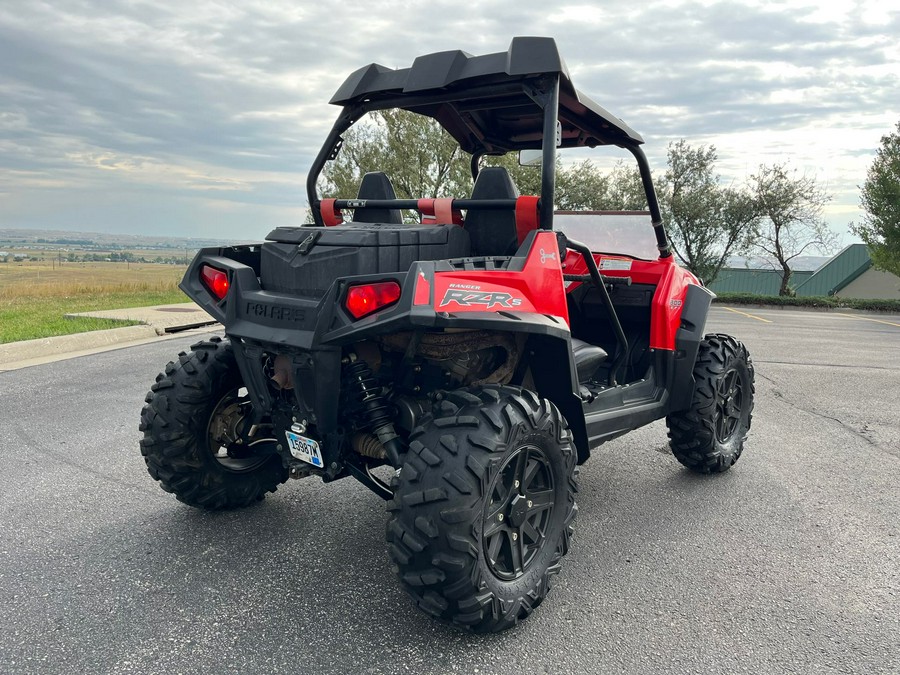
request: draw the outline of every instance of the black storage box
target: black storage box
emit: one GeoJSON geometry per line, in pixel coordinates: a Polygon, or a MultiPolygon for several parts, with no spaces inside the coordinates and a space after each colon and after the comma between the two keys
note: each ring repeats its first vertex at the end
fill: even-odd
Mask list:
{"type": "Polygon", "coordinates": [[[270,233],[261,249],[261,282],[264,289],[316,297],[322,296],[336,278],[369,274],[406,272],[414,261],[467,257],[470,253],[469,234],[459,225],[414,225],[406,226],[353,223],[331,227],[300,227],[278,228],[270,233]]]}

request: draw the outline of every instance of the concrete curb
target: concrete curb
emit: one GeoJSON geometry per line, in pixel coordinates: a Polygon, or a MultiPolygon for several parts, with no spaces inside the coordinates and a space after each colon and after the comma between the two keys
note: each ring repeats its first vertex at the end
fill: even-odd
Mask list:
{"type": "Polygon", "coordinates": [[[115,346],[144,339],[157,337],[157,330],[149,324],[125,327],[9,343],[0,345],[0,366],[27,360],[56,356],[84,350],[115,346]]]}
{"type": "Polygon", "coordinates": [[[221,330],[221,324],[215,324],[210,326],[159,335],[154,327],[145,325],[104,330],[0,345],[0,372],[10,371],[32,366],[129,347],[172,339],[213,332],[221,330]]]}
{"type": "Polygon", "coordinates": [[[0,344],[0,372],[130,346],[196,333],[201,334],[222,329],[220,324],[215,323],[210,316],[193,303],[176,304],[81,313],[70,316],[88,316],[142,322],[138,325],[0,344]]]}
{"type": "Polygon", "coordinates": [[[85,317],[140,322],[154,327],[159,335],[166,333],[204,326],[216,323],[212,317],[193,302],[185,303],[86,312],[66,314],[65,318],[85,317]]]}

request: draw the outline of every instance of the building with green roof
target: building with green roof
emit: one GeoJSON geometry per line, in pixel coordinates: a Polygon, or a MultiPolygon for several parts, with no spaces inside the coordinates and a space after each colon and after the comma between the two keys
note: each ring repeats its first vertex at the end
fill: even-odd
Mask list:
{"type": "Polygon", "coordinates": [[[879,299],[900,299],[900,277],[889,273],[874,269],[872,262],[865,244],[852,244],[816,270],[814,274],[795,287],[797,296],[836,296],[850,298],[879,299]]]}
{"type": "MultiPolygon", "coordinates": [[[[710,285],[710,289],[717,293],[749,293],[759,295],[778,295],[781,283],[781,273],[773,269],[731,268],[723,268],[714,282],[710,285]]],[[[813,271],[794,271],[791,277],[790,284],[793,288],[813,275],[813,271]]]]}
{"type": "MultiPolygon", "coordinates": [[[[848,246],[813,272],[794,270],[789,284],[797,296],[833,296],[864,299],[900,299],[900,277],[874,268],[866,246],[860,243],[848,246]]],[[[710,288],[717,293],[749,293],[761,295],[777,295],[780,287],[781,272],[773,269],[724,268],[710,288]]]]}

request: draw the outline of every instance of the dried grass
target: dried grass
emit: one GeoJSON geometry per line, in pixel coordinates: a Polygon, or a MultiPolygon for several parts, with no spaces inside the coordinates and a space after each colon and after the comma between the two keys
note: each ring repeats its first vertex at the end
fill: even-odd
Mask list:
{"type": "Polygon", "coordinates": [[[59,267],[43,263],[0,264],[0,343],[95,330],[123,324],[106,320],[62,318],[67,313],[188,302],[187,298],[177,287],[184,273],[184,266],[116,263],[65,263],[59,267]]]}

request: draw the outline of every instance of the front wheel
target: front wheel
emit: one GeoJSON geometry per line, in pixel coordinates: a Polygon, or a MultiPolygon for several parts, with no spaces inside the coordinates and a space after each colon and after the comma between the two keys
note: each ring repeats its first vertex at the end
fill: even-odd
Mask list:
{"type": "Polygon", "coordinates": [[[669,432],[670,446],[677,460],[692,471],[705,474],[725,472],[740,458],[751,423],[754,400],[754,368],[746,346],[727,334],[712,334],[704,337],[700,344],[694,371],[695,388],[689,409],[670,414],[666,419],[669,432]]]}
{"type": "Polygon", "coordinates": [[[387,532],[390,554],[403,586],[422,610],[438,619],[477,632],[501,631],[527,617],[544,599],[568,549],[576,509],[576,455],[566,422],[554,405],[531,392],[512,387],[490,386],[454,392],[412,433],[409,451],[395,484],[387,532]]]}
{"type": "Polygon", "coordinates": [[[263,424],[244,442],[243,427],[250,417],[251,407],[229,341],[215,338],[192,345],[190,353],[182,353],[177,361],[169,363],[153,385],[141,414],[140,430],[144,432],[141,448],[150,475],[160,482],[162,489],[175,494],[177,499],[189,505],[210,510],[228,509],[247,506],[260,500],[288,478],[288,474],[274,448],[276,442],[263,424]]]}

